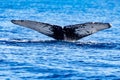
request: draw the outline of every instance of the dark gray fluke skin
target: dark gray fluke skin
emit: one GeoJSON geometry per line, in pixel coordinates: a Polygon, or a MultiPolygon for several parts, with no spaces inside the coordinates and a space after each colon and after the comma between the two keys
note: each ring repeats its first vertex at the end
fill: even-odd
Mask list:
{"type": "Polygon", "coordinates": [[[62,27],[57,25],[53,25],[46,23],[34,21],[26,20],[11,20],[12,23],[22,26],[29,28],[30,28],[39,32],[48,36],[52,37],[57,40],[71,41],[75,41],[87,36],[88,36],[99,31],[110,28],[112,26],[108,23],[94,22],[83,23],[81,24],[70,25],[64,26],[62,29],[62,27]]]}

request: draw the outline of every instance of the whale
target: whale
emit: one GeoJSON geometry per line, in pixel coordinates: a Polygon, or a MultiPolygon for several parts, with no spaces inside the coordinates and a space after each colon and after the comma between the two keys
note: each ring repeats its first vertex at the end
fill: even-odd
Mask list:
{"type": "Polygon", "coordinates": [[[96,22],[89,22],[77,24],[71,25],[62,26],[50,24],[48,23],[41,22],[29,20],[11,20],[11,22],[17,25],[32,29],[33,30],[38,31],[38,32],[50,37],[51,37],[57,40],[70,41],[76,41],[83,38],[88,36],[99,31],[106,29],[111,28],[111,24],[110,23],[96,22]]]}

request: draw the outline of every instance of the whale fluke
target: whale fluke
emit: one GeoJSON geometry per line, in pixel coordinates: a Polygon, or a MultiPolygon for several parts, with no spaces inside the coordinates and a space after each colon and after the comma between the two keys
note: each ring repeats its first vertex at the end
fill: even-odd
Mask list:
{"type": "Polygon", "coordinates": [[[108,23],[94,22],[89,22],[85,23],[72,25],[64,26],[64,30],[67,38],[72,40],[76,39],[74,40],[78,40],[82,38],[90,35],[97,32],[111,27],[112,26],[108,23]]]}
{"type": "Polygon", "coordinates": [[[39,32],[48,36],[52,37],[57,40],[61,40],[72,41],[78,40],[84,37],[88,36],[101,30],[103,30],[111,27],[112,26],[108,23],[94,22],[83,23],[81,24],[70,25],[64,26],[62,29],[62,27],[57,25],[53,25],[46,23],[34,21],[26,20],[11,20],[12,23],[22,26],[29,28],[30,28],[39,32]]]}
{"type": "Polygon", "coordinates": [[[30,28],[37,31],[50,37],[52,37],[58,40],[63,40],[63,34],[62,27],[56,25],[52,25],[47,23],[37,22],[37,21],[23,20],[11,20],[12,23],[22,26],[29,28],[30,28]]]}

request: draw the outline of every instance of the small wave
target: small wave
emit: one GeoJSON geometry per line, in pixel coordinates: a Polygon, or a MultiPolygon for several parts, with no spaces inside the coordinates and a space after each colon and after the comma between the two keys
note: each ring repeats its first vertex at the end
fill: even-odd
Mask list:
{"type": "Polygon", "coordinates": [[[49,43],[56,42],[58,41],[56,40],[29,40],[17,39],[6,39],[2,38],[1,40],[0,38],[0,42],[9,43],[42,43],[47,42],[45,43],[49,42],[47,43],[51,42],[49,43]]]}
{"type": "Polygon", "coordinates": [[[27,47],[30,46],[30,47],[33,46],[46,46],[57,45],[62,44],[62,41],[52,40],[32,40],[18,39],[0,39],[0,44],[3,45],[12,46],[10,45],[15,46],[27,47]]]}
{"type": "Polygon", "coordinates": [[[110,42],[76,42],[76,45],[79,46],[85,47],[88,48],[93,48],[106,49],[120,49],[120,43],[110,42]]]}
{"type": "Polygon", "coordinates": [[[48,44],[52,44],[56,45],[54,44],[59,45],[65,45],[77,47],[86,48],[94,48],[98,49],[96,48],[101,49],[120,49],[120,43],[116,42],[117,43],[113,42],[68,42],[64,41],[50,40],[30,40],[16,39],[6,39],[2,38],[1,40],[0,38],[0,44],[16,44],[20,43],[24,44],[33,43],[31,44],[40,43],[44,44],[43,43],[48,44]]]}

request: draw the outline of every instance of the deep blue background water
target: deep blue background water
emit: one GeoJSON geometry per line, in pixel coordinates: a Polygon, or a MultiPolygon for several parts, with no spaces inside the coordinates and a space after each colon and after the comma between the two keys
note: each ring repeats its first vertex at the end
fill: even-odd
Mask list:
{"type": "Polygon", "coordinates": [[[86,79],[93,80],[97,79],[108,80],[120,80],[120,4],[119,0],[1,0],[0,3],[0,80],[37,80],[46,79],[50,80],[57,79],[59,80],[64,79],[74,80],[81,79],[86,79]],[[111,23],[112,27],[111,29],[104,30],[92,35],[80,40],[76,42],[70,42],[56,41],[53,39],[37,32],[26,28],[15,25],[10,22],[11,19],[26,19],[44,22],[58,25],[62,26],[87,22],[93,22],[91,21],[100,22],[107,22],[111,23]]]}

